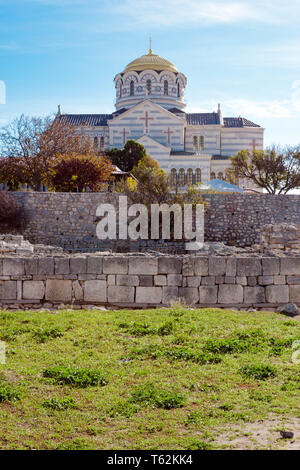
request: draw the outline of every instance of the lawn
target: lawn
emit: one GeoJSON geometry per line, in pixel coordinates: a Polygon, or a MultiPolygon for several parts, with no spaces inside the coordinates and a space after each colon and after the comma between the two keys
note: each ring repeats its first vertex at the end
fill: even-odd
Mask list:
{"type": "Polygon", "coordinates": [[[292,361],[292,343],[300,337],[300,322],[275,313],[267,312],[242,312],[211,309],[188,309],[178,305],[168,309],[107,311],[103,310],[61,310],[56,312],[36,311],[14,312],[0,310],[0,339],[6,343],[6,364],[0,364],[0,449],[204,449],[257,448],[299,448],[298,437],[294,443],[280,438],[279,430],[299,430],[299,399],[300,377],[299,365],[292,361]]]}

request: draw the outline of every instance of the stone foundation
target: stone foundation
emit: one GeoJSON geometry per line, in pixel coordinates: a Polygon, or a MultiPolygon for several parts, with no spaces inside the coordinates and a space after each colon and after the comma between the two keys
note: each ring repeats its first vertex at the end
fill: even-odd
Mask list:
{"type": "Polygon", "coordinates": [[[0,257],[0,308],[29,308],[54,307],[63,304],[77,308],[89,305],[113,307],[146,307],[167,306],[174,302],[201,307],[210,307],[275,309],[289,302],[300,305],[300,257],[213,257],[180,255],[176,256],[126,255],[85,255],[24,257],[14,256],[0,257]]]}

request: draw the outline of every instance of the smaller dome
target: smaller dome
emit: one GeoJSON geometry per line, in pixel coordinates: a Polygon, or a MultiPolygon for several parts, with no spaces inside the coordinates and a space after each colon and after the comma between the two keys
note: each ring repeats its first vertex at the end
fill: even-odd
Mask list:
{"type": "Polygon", "coordinates": [[[146,54],[136,59],[127,65],[124,72],[135,71],[153,70],[160,71],[168,71],[176,73],[178,70],[172,63],[158,55],[154,54],[150,50],[149,54],[146,54]]]}

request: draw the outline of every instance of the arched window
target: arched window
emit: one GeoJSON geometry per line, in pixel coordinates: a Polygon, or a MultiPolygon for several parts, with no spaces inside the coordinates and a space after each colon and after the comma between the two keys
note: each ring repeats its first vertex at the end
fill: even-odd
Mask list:
{"type": "Polygon", "coordinates": [[[94,150],[97,151],[98,151],[98,137],[94,137],[94,150]]]}
{"type": "Polygon", "coordinates": [[[200,168],[196,168],[195,173],[195,183],[197,184],[201,183],[201,170],[200,168]]]}
{"type": "Polygon", "coordinates": [[[180,84],[178,81],[177,90],[178,97],[180,97],[180,84]]]}
{"type": "Polygon", "coordinates": [[[104,152],[105,149],[104,136],[101,136],[100,139],[100,152],[104,152]]]}
{"type": "Polygon", "coordinates": [[[219,172],[217,176],[219,180],[220,179],[223,180],[224,179],[223,174],[222,172],[219,172]]]}
{"type": "Polygon", "coordinates": [[[185,185],[185,170],[182,168],[179,169],[178,178],[178,185],[181,187],[185,185]]]}
{"type": "Polygon", "coordinates": [[[177,183],[177,170],[174,168],[171,169],[171,174],[170,183],[172,187],[176,187],[177,183]]]}
{"type": "Polygon", "coordinates": [[[194,153],[198,153],[199,150],[198,145],[198,136],[193,136],[193,151],[194,153]]]}
{"type": "Polygon", "coordinates": [[[204,136],[199,136],[199,147],[200,151],[203,150],[204,150],[204,136]]]}
{"type": "Polygon", "coordinates": [[[146,82],[146,89],[149,95],[150,93],[151,95],[152,89],[152,84],[150,79],[149,78],[146,82]]]}
{"type": "Polygon", "coordinates": [[[210,177],[211,180],[216,179],[216,175],[215,172],[211,172],[210,177]]]}
{"type": "Polygon", "coordinates": [[[187,168],[187,175],[186,179],[187,185],[192,185],[193,183],[193,169],[189,168],[188,170],[187,168]]]}
{"type": "Polygon", "coordinates": [[[134,81],[131,81],[130,84],[130,96],[134,96],[134,81]]]}
{"type": "Polygon", "coordinates": [[[164,82],[164,95],[166,95],[167,97],[168,93],[168,82],[166,79],[164,82]]]}

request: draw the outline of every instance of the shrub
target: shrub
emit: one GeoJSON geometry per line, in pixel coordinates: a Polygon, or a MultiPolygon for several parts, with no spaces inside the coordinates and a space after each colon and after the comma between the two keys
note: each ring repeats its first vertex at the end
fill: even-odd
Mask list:
{"type": "Polygon", "coordinates": [[[259,365],[247,365],[239,369],[239,373],[246,378],[253,378],[257,380],[265,380],[269,378],[275,377],[277,374],[276,368],[268,365],[261,364],[259,365]]]}
{"type": "Polygon", "coordinates": [[[53,382],[61,385],[70,385],[76,387],[80,387],[84,388],[90,386],[104,386],[108,384],[108,382],[101,371],[97,369],[93,370],[88,368],[66,367],[61,366],[57,366],[52,368],[46,368],[43,372],[43,376],[47,378],[51,378],[53,382]]]}
{"type": "Polygon", "coordinates": [[[120,401],[109,409],[108,413],[110,417],[115,417],[122,416],[128,418],[132,417],[134,414],[138,412],[139,408],[139,406],[134,403],[131,403],[127,401],[120,401]]]}
{"type": "Polygon", "coordinates": [[[136,403],[142,403],[159,408],[168,409],[179,408],[185,405],[186,399],[184,395],[175,392],[171,392],[164,390],[155,388],[153,384],[150,383],[143,386],[137,388],[132,394],[131,402],[136,403]]]}
{"type": "Polygon", "coordinates": [[[13,401],[21,399],[20,398],[20,393],[12,388],[11,385],[7,384],[1,384],[0,382],[0,403],[3,402],[13,401]]]}
{"type": "Polygon", "coordinates": [[[21,220],[20,221],[22,212],[21,208],[16,199],[13,195],[5,191],[0,191],[0,223],[6,223],[13,227],[19,227],[21,220]]]}
{"type": "Polygon", "coordinates": [[[61,399],[57,398],[52,398],[43,402],[42,406],[45,408],[49,409],[58,410],[65,410],[71,408],[76,408],[77,406],[76,401],[71,397],[66,397],[61,399]]]}
{"type": "Polygon", "coordinates": [[[55,338],[63,336],[63,333],[59,327],[54,327],[46,329],[40,328],[35,331],[34,330],[33,336],[39,341],[37,342],[43,343],[48,339],[55,339],[55,338]]]}

